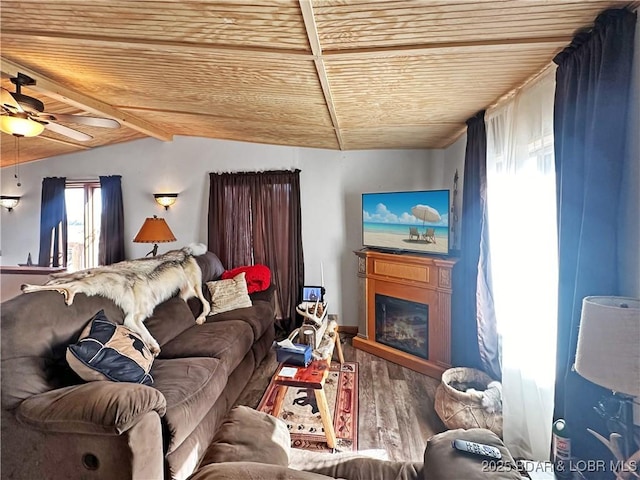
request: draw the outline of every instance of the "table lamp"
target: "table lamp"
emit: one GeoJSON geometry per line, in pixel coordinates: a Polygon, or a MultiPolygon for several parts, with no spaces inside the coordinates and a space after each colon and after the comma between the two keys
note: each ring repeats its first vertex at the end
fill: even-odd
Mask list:
{"type": "MultiPolygon", "coordinates": [[[[633,452],[633,398],[640,396],[640,299],[609,296],[590,296],[583,299],[581,321],[578,336],[575,369],[583,378],[613,391],[613,396],[619,403],[619,416],[614,418],[622,428],[624,444],[624,459],[628,458],[633,452]]],[[[596,410],[604,415],[604,409],[596,410]]]]}
{"type": "Polygon", "coordinates": [[[140,229],[133,241],[135,243],[154,243],[153,249],[148,253],[145,256],[151,255],[156,257],[158,248],[158,243],[164,243],[177,241],[171,230],[163,218],[159,218],[154,215],[153,218],[147,218],[140,229]]]}

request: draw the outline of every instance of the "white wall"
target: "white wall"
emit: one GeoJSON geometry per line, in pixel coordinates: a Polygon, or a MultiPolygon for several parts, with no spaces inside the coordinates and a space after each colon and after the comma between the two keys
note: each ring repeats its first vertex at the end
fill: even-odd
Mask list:
{"type": "Polygon", "coordinates": [[[338,314],[342,325],[356,325],[356,261],[353,251],[361,248],[361,196],[362,192],[442,188],[450,188],[453,174],[445,166],[446,152],[438,150],[413,150],[337,151],[266,145],[177,136],[172,143],[146,139],[20,165],[21,188],[16,187],[13,166],[0,169],[0,191],[4,194],[21,196],[21,203],[12,213],[0,208],[0,262],[4,265],[14,265],[25,261],[29,252],[37,259],[41,187],[42,177],[64,176],[70,179],[85,179],[114,174],[122,175],[123,198],[125,205],[125,231],[127,259],[144,256],[151,247],[146,244],[135,244],[131,242],[146,217],[156,214],[166,220],[178,240],[174,243],[160,245],[160,253],[196,241],[207,243],[208,172],[249,171],[297,168],[301,169],[301,190],[303,241],[305,257],[305,280],[309,285],[321,282],[320,267],[322,262],[330,313],[338,314]],[[180,193],[177,202],[167,212],[155,203],[152,194],[163,191],[180,193]]]}
{"type": "Polygon", "coordinates": [[[453,203],[453,178],[457,169],[458,175],[458,189],[456,204],[457,209],[458,221],[456,226],[457,230],[456,234],[452,235],[451,242],[452,242],[451,249],[459,250],[461,245],[461,228],[463,191],[464,177],[464,160],[466,148],[466,142],[467,138],[465,132],[456,142],[451,145],[444,151],[443,176],[444,185],[448,185],[451,190],[451,200],[453,203]]]}

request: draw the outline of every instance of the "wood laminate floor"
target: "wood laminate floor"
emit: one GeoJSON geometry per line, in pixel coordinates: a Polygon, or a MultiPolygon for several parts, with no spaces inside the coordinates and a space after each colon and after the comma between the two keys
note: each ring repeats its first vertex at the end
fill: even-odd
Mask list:
{"type": "MultiPolygon", "coordinates": [[[[345,360],[359,362],[359,399],[358,446],[360,450],[373,449],[384,449],[390,460],[409,461],[422,461],[426,442],[429,437],[446,429],[438,417],[434,409],[435,391],[439,381],[390,362],[352,347],[351,338],[342,335],[342,343],[345,360]]],[[[235,404],[256,408],[277,366],[275,351],[271,350],[257,370],[235,404]]]]}

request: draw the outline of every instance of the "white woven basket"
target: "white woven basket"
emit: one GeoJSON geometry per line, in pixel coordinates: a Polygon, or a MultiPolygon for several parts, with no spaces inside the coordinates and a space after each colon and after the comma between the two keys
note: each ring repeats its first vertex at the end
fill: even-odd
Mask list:
{"type": "Polygon", "coordinates": [[[450,385],[455,383],[481,386],[483,391],[492,380],[486,373],[472,368],[457,367],[446,370],[442,376],[442,383],[436,388],[435,403],[435,409],[438,415],[448,429],[486,428],[492,431],[502,438],[503,422],[501,411],[490,413],[483,408],[481,389],[476,387],[480,392],[463,392],[450,385]]]}

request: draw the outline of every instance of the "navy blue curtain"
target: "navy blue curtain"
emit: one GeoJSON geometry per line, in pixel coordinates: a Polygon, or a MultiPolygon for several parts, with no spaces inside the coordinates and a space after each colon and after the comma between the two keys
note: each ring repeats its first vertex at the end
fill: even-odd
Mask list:
{"type": "Polygon", "coordinates": [[[557,64],[554,118],[554,140],[558,207],[559,285],[556,387],[554,417],[567,419],[572,436],[572,453],[583,459],[609,459],[607,450],[585,430],[589,427],[608,437],[606,424],[593,408],[607,391],[585,380],[572,370],[575,357],[583,297],[590,295],[620,295],[617,275],[618,255],[618,218],[625,146],[627,135],[639,133],[627,131],[628,113],[636,15],[626,10],[609,10],[599,15],[592,30],[578,34],[570,45],[553,60],[557,64]]]}
{"type": "Polygon", "coordinates": [[[454,269],[453,279],[454,283],[452,303],[452,365],[472,367],[485,371],[494,378],[501,378],[501,369],[499,355],[499,344],[491,288],[487,215],[486,153],[487,149],[485,119],[485,112],[481,111],[467,121],[467,141],[464,166],[461,241],[460,258],[454,269]]]}
{"type": "Polygon", "coordinates": [[[38,266],[67,267],[67,221],[65,195],[66,177],[43,177],[42,186],[39,253],[38,266]]]}
{"type": "Polygon", "coordinates": [[[101,215],[101,224],[99,244],[99,265],[107,265],[125,260],[124,221],[124,212],[121,182],[121,176],[115,175],[113,176],[100,176],[102,210],[101,215]]]}

